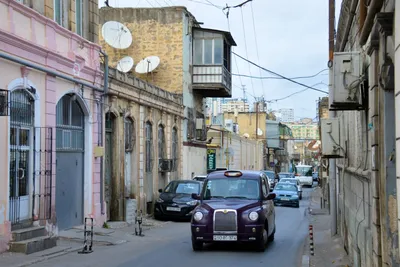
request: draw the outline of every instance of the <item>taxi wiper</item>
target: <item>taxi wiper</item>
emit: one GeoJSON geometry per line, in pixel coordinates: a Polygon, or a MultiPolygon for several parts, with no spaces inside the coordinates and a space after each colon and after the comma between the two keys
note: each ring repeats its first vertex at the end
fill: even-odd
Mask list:
{"type": "Polygon", "coordinates": [[[246,199],[250,199],[248,197],[240,196],[229,196],[224,198],[228,199],[231,198],[246,199]]]}
{"type": "Polygon", "coordinates": [[[222,196],[212,196],[209,198],[220,198],[224,199],[224,197],[222,196]]]}

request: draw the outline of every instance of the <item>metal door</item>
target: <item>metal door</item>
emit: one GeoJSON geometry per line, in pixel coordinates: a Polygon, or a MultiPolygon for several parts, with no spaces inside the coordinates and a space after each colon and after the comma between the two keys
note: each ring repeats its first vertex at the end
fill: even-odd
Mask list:
{"type": "Polygon", "coordinates": [[[9,215],[11,223],[14,225],[20,222],[31,218],[30,206],[31,202],[30,186],[32,182],[33,166],[33,155],[32,151],[33,145],[33,136],[34,100],[27,90],[23,89],[24,90],[17,90],[11,93],[10,102],[10,142],[9,189],[9,215]]]}
{"type": "Polygon", "coordinates": [[[56,209],[57,221],[59,230],[66,229],[83,224],[84,210],[83,212],[84,203],[83,199],[84,189],[84,114],[79,104],[76,100],[76,96],[70,95],[66,95],[57,103],[56,114],[57,133],[56,140],[56,209]]]}
{"type": "Polygon", "coordinates": [[[82,224],[83,220],[83,181],[82,177],[83,165],[83,153],[77,152],[56,152],[56,164],[57,168],[56,170],[57,176],[56,185],[56,205],[58,228],[60,230],[67,229],[82,224]]]}
{"type": "Polygon", "coordinates": [[[105,196],[107,215],[107,220],[110,220],[111,199],[112,193],[111,181],[112,173],[112,131],[107,128],[106,129],[107,131],[105,137],[105,196]]]}

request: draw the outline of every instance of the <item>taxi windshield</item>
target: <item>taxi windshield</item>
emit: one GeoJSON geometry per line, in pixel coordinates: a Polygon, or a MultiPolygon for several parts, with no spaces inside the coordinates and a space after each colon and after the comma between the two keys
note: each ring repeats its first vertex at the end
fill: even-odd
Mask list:
{"type": "Polygon", "coordinates": [[[260,198],[259,181],[255,179],[237,178],[220,178],[218,179],[211,179],[206,182],[205,189],[202,194],[203,200],[220,199],[248,199],[255,200],[260,198]]]}

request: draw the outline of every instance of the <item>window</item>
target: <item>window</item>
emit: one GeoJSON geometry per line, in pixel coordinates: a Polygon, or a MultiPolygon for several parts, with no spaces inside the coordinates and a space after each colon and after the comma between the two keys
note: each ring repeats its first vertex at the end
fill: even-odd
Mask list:
{"type": "Polygon", "coordinates": [[[263,195],[266,197],[268,194],[268,182],[267,184],[266,180],[264,176],[262,179],[262,187],[263,195]]]}
{"type": "Polygon", "coordinates": [[[75,0],[75,4],[76,4],[75,10],[76,20],[75,19],[76,27],[76,33],[81,36],[82,36],[83,28],[82,17],[83,1],[81,0],[75,0]]]}
{"type": "Polygon", "coordinates": [[[153,146],[153,140],[152,125],[148,120],[145,125],[146,143],[146,155],[145,153],[146,159],[146,167],[145,165],[146,172],[152,172],[153,158],[153,150],[152,152],[153,146]]]}
{"type": "Polygon", "coordinates": [[[172,149],[171,154],[173,162],[173,170],[175,171],[177,170],[178,156],[178,133],[176,128],[174,127],[172,130],[172,149]]]}
{"type": "Polygon", "coordinates": [[[158,130],[158,157],[160,161],[166,157],[165,152],[165,142],[164,127],[161,125],[159,125],[158,130]]]}
{"type": "Polygon", "coordinates": [[[205,65],[223,65],[223,38],[213,38],[211,39],[194,39],[194,64],[200,65],[204,64],[205,65]]]}
{"type": "Polygon", "coordinates": [[[132,152],[135,144],[135,137],[134,124],[132,120],[128,118],[125,118],[125,123],[124,121],[125,128],[124,126],[125,132],[125,151],[128,152],[132,152]]]}
{"type": "Polygon", "coordinates": [[[63,5],[62,0],[54,0],[54,19],[59,25],[63,26],[63,5]]]}

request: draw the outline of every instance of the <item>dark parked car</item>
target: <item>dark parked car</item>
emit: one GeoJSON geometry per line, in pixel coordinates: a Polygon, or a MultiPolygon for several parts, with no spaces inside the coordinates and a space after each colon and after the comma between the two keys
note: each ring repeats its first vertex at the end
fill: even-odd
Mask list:
{"type": "Polygon", "coordinates": [[[267,242],[274,240],[275,230],[275,211],[273,201],[275,197],[275,193],[270,193],[267,178],[263,171],[218,171],[209,174],[206,180],[201,194],[192,196],[200,200],[200,204],[196,207],[191,221],[192,245],[194,251],[201,250],[204,243],[221,242],[228,242],[251,243],[255,244],[258,251],[264,251],[267,242]]]}
{"type": "Polygon", "coordinates": [[[168,218],[175,218],[190,219],[192,215],[193,211],[199,202],[198,200],[192,198],[192,193],[199,194],[202,187],[202,183],[198,181],[190,180],[174,180],[167,185],[164,190],[159,189],[160,195],[155,204],[154,215],[155,219],[168,218]]]}
{"type": "Polygon", "coordinates": [[[197,175],[192,179],[194,180],[204,182],[207,177],[207,175],[197,175]]]}
{"type": "Polygon", "coordinates": [[[264,172],[268,179],[269,184],[270,188],[271,192],[272,191],[276,183],[279,182],[279,181],[278,177],[279,178],[275,173],[274,171],[265,170],[262,172],[264,172]]]}
{"type": "Polygon", "coordinates": [[[277,183],[273,191],[276,195],[276,197],[273,202],[277,205],[293,206],[299,208],[300,204],[299,196],[298,192],[298,188],[295,184],[291,183],[277,183]]]}

